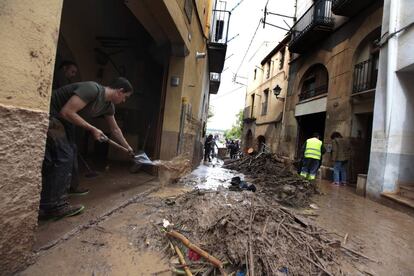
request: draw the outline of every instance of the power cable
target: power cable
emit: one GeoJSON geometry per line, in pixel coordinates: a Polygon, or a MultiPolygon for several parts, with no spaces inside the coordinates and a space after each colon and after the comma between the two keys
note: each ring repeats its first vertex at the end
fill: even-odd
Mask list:
{"type": "Polygon", "coordinates": [[[230,13],[234,11],[244,0],[242,0],[238,2],[230,11],[230,13]]]}
{"type": "Polygon", "coordinates": [[[244,87],[244,85],[240,85],[240,86],[223,94],[219,95],[212,99],[210,100],[213,101],[222,97],[226,96],[239,90],[244,87]]]}
{"type": "Polygon", "coordinates": [[[241,67],[242,66],[247,55],[249,50],[256,35],[260,25],[262,21],[262,19],[260,19],[255,31],[251,39],[247,49],[238,68],[236,71],[235,75],[237,76],[238,73],[241,67]]]}

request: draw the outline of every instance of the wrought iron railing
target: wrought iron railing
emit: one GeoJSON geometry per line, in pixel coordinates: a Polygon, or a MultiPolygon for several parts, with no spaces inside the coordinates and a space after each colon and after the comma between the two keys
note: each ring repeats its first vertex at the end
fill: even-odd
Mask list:
{"type": "Polygon", "coordinates": [[[221,75],[220,73],[210,72],[210,81],[215,82],[220,82],[221,80],[221,75]]]}
{"type": "Polygon", "coordinates": [[[255,119],[255,117],[253,112],[253,108],[252,106],[248,106],[244,108],[243,118],[245,122],[254,121],[255,119]]]}
{"type": "Polygon", "coordinates": [[[263,116],[267,114],[268,104],[267,102],[263,102],[261,108],[261,115],[263,116]]]}
{"type": "Polygon", "coordinates": [[[299,94],[299,100],[302,101],[311,98],[321,95],[326,94],[328,90],[328,85],[324,85],[316,88],[303,91],[299,94]]]}
{"type": "Polygon", "coordinates": [[[334,21],[333,14],[331,10],[332,4],[332,0],[319,0],[312,5],[298,20],[292,28],[292,41],[294,41],[300,37],[306,32],[310,29],[317,25],[332,26],[334,25],[334,21]]]}
{"type": "Polygon", "coordinates": [[[227,44],[228,40],[228,35],[230,19],[230,15],[231,15],[230,11],[220,10],[213,10],[211,29],[210,36],[210,42],[214,43],[227,44]]]}
{"type": "Polygon", "coordinates": [[[353,93],[358,93],[364,91],[373,89],[376,87],[378,70],[377,72],[377,58],[372,58],[355,65],[354,69],[353,86],[353,93]]]}

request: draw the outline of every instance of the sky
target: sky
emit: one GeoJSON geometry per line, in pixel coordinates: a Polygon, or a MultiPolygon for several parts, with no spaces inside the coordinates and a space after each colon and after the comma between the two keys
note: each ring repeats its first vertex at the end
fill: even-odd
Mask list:
{"type": "MultiPolygon", "coordinates": [[[[225,2],[227,10],[230,10],[239,3],[241,4],[232,11],[230,22],[229,33],[228,39],[233,39],[228,43],[226,57],[219,90],[217,94],[210,97],[210,109],[214,115],[208,120],[207,129],[219,129],[223,130],[230,129],[236,121],[236,115],[244,106],[246,91],[247,78],[249,74],[253,74],[254,68],[254,64],[260,64],[260,62],[265,56],[265,54],[254,54],[260,53],[259,49],[264,49],[260,47],[265,42],[270,42],[271,47],[269,51],[274,47],[283,39],[287,32],[283,30],[267,25],[263,29],[263,23],[258,27],[260,19],[263,17],[265,4],[268,2],[268,11],[275,13],[293,16],[295,0],[226,0],[228,1],[221,1],[223,6],[225,2]],[[234,75],[237,74],[236,82],[234,82],[234,75]],[[246,56],[242,64],[243,57],[246,56]],[[249,51],[247,51],[250,43],[249,51]]],[[[266,22],[288,29],[288,25],[292,26],[292,19],[284,18],[272,15],[267,15],[266,22]]]]}

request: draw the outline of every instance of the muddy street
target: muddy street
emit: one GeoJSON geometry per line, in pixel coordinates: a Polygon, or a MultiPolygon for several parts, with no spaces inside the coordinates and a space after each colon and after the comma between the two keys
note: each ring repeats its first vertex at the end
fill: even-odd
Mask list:
{"type": "MultiPolygon", "coordinates": [[[[412,261],[414,255],[413,220],[410,216],[356,195],[351,188],[335,187],[324,181],[317,183],[321,192],[312,196],[308,205],[301,208],[291,208],[280,205],[271,197],[262,196],[263,191],[269,192],[256,182],[257,191],[230,191],[232,177],[238,176],[245,180],[255,182],[240,173],[223,168],[221,161],[203,164],[176,183],[164,186],[151,182],[146,191],[141,191],[139,199],[70,236],[67,240],[62,240],[48,250],[39,250],[36,262],[20,274],[23,275],[175,275],[183,272],[164,232],[173,229],[187,237],[193,243],[224,262],[227,273],[249,271],[249,249],[253,254],[256,275],[271,275],[268,271],[276,271],[276,275],[313,275],[322,271],[334,275],[412,275],[414,268],[412,261]],[[163,228],[163,219],[173,224],[172,228],[163,228]],[[310,256],[310,260],[303,256],[310,256]]],[[[204,271],[211,266],[206,259],[190,258],[189,250],[176,239],[169,240],[179,246],[193,272],[204,271]]]]}

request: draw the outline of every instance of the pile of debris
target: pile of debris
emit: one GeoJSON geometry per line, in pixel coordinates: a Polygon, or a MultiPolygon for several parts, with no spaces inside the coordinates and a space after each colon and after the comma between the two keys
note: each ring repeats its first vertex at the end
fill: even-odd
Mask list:
{"type": "MultiPolygon", "coordinates": [[[[207,191],[194,191],[167,201],[161,206],[157,206],[158,212],[150,216],[153,225],[144,227],[139,231],[145,238],[146,247],[157,250],[164,249],[171,258],[170,262],[172,270],[178,273],[185,273],[183,267],[187,270],[186,275],[190,275],[191,271],[197,275],[206,275],[215,269],[223,275],[230,273],[241,273],[236,275],[280,275],[341,275],[345,274],[352,275],[357,274],[356,268],[341,251],[345,249],[334,236],[315,226],[308,220],[295,214],[292,210],[273,202],[272,197],[264,197],[248,191],[236,192],[222,190],[217,192],[207,191]],[[176,251],[179,257],[180,264],[175,256],[176,251]]],[[[142,246],[142,236],[137,238],[136,245],[142,246]]]]}
{"type": "Polygon", "coordinates": [[[293,165],[289,160],[283,159],[274,154],[266,153],[262,153],[256,156],[249,156],[233,161],[224,165],[224,168],[238,171],[244,174],[251,179],[253,183],[257,186],[259,192],[273,195],[274,200],[289,206],[298,207],[303,207],[308,206],[310,197],[317,192],[315,185],[300,177],[293,165]]]}

